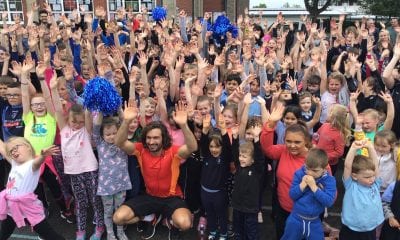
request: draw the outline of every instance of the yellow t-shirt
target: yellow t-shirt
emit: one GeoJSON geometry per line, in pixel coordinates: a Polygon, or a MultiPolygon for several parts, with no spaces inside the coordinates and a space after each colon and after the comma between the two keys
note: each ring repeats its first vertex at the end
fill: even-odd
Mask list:
{"type": "Polygon", "coordinates": [[[25,126],[24,136],[32,145],[35,151],[35,154],[38,155],[42,149],[46,148],[54,144],[55,137],[56,133],[56,119],[48,113],[42,117],[35,117],[31,110],[27,115],[23,115],[23,119],[25,126]]]}

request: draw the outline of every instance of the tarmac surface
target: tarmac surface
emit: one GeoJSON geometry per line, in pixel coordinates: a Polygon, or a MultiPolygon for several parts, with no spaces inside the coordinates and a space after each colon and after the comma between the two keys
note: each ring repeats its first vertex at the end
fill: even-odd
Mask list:
{"type": "MultiPolygon", "coordinates": [[[[271,216],[271,179],[270,175],[267,179],[267,186],[264,192],[263,215],[264,221],[259,225],[261,240],[272,240],[276,239],[274,224],[274,222],[271,216]]],[[[69,224],[61,218],[56,205],[53,201],[50,201],[50,215],[48,219],[49,223],[54,229],[68,240],[72,240],[75,239],[75,224],[69,224]]],[[[343,184],[341,180],[342,176],[343,163],[342,161],[335,176],[336,178],[338,190],[338,196],[333,208],[328,209],[329,215],[325,220],[333,227],[340,228],[341,222],[340,215],[343,195],[344,193],[343,184]]],[[[14,233],[10,239],[14,240],[33,239],[38,239],[36,233],[31,231],[31,227],[26,227],[15,230],[14,233]]],[[[182,234],[182,239],[187,240],[200,240],[200,239],[196,230],[198,219],[198,217],[195,217],[194,227],[188,231],[182,234]]],[[[168,229],[160,223],[157,227],[155,236],[151,240],[168,240],[168,229]]],[[[136,231],[136,225],[129,225],[126,230],[126,234],[131,240],[141,239],[141,234],[136,231]]],[[[88,240],[94,230],[94,226],[89,218],[88,222],[87,237],[88,240]]],[[[104,234],[102,239],[106,240],[106,234],[104,234]]],[[[93,216],[90,210],[88,216],[93,216]]]]}

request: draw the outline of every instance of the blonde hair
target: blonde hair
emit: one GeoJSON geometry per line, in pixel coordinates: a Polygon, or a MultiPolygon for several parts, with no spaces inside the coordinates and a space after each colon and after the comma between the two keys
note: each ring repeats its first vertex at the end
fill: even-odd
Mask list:
{"type": "Polygon", "coordinates": [[[380,119],[380,115],[378,111],[374,109],[373,109],[370,108],[365,110],[361,113],[365,116],[371,117],[372,118],[378,120],[380,119]]]}
{"type": "Polygon", "coordinates": [[[331,106],[331,113],[330,124],[341,132],[346,143],[347,144],[349,144],[351,136],[350,126],[349,125],[350,117],[346,107],[339,104],[335,104],[331,106]]]}
{"type": "Polygon", "coordinates": [[[254,146],[253,142],[246,142],[242,143],[239,147],[239,152],[244,153],[242,154],[247,154],[253,158],[255,157],[253,156],[254,150],[254,146]]]}
{"type": "Polygon", "coordinates": [[[33,159],[35,152],[31,144],[26,138],[22,137],[19,137],[15,136],[8,139],[5,144],[6,150],[6,154],[7,152],[8,157],[11,157],[11,150],[17,145],[22,145],[20,144],[27,146],[31,151],[31,155],[33,159]]]}

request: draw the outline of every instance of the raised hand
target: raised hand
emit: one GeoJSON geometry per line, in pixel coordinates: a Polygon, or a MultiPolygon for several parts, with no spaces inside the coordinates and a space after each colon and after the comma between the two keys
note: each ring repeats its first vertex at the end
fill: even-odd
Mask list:
{"type": "Polygon", "coordinates": [[[46,69],[47,66],[42,62],[39,62],[36,68],[36,72],[37,76],[42,78],[43,76],[44,78],[44,73],[46,69]]]}
{"type": "Polygon", "coordinates": [[[357,92],[354,92],[350,93],[350,101],[355,101],[353,102],[357,101],[358,97],[361,92],[358,88],[356,91],[357,92]]]}
{"type": "Polygon", "coordinates": [[[50,80],[49,86],[52,91],[57,91],[58,85],[58,80],[57,75],[55,70],[53,70],[53,74],[51,79],[50,80]]]}
{"type": "Polygon", "coordinates": [[[384,93],[386,92],[381,91],[379,95],[379,97],[383,99],[384,100],[386,104],[392,103],[393,101],[392,96],[388,93],[384,93]]]}
{"type": "Polygon", "coordinates": [[[251,93],[247,93],[244,98],[243,100],[244,104],[248,105],[252,103],[253,102],[252,98],[251,93]]]}
{"type": "Polygon", "coordinates": [[[285,110],[285,107],[282,105],[284,104],[278,103],[276,107],[274,108],[270,114],[269,119],[270,122],[277,122],[282,119],[284,110],[285,110]]]}
{"type": "Polygon", "coordinates": [[[207,131],[208,133],[209,128],[210,130],[211,124],[211,116],[210,114],[206,114],[203,118],[202,122],[203,130],[207,131]]]}
{"type": "Polygon", "coordinates": [[[44,158],[45,157],[53,155],[59,155],[61,151],[60,152],[60,147],[55,145],[53,145],[49,147],[41,150],[41,154],[44,158]]]}
{"type": "Polygon", "coordinates": [[[175,105],[175,110],[173,114],[173,119],[177,125],[178,124],[180,126],[187,124],[187,117],[188,119],[186,108],[182,101],[179,101],[178,104],[175,105]]]}
{"type": "Polygon", "coordinates": [[[313,96],[312,97],[312,103],[313,101],[316,106],[320,106],[321,105],[321,101],[319,97],[313,96]]]}
{"type": "Polygon", "coordinates": [[[125,101],[125,108],[123,114],[124,121],[130,122],[136,118],[137,118],[138,114],[138,110],[133,99],[131,99],[130,101],[129,99],[128,105],[125,101]]]}
{"type": "Polygon", "coordinates": [[[138,53],[139,55],[139,62],[141,66],[146,66],[147,62],[148,62],[148,58],[145,52],[142,51],[138,53]]]}
{"type": "Polygon", "coordinates": [[[23,62],[21,70],[21,75],[28,75],[30,71],[34,68],[35,64],[33,60],[31,59],[29,60],[28,58],[23,62]]]}
{"type": "Polygon", "coordinates": [[[22,67],[20,63],[16,61],[12,61],[11,63],[12,69],[9,70],[16,76],[19,77],[21,74],[22,67]]]}
{"type": "Polygon", "coordinates": [[[225,130],[226,128],[224,116],[221,114],[220,113],[218,120],[218,126],[221,130],[225,130]]]}
{"type": "Polygon", "coordinates": [[[214,98],[218,98],[219,99],[222,94],[223,89],[222,84],[218,84],[215,89],[213,95],[214,98]]]}

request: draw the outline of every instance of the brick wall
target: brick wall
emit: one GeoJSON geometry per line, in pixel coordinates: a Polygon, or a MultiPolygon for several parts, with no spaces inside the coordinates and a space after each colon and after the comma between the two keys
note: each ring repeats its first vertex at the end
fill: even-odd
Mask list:
{"type": "Polygon", "coordinates": [[[176,5],[179,10],[179,11],[183,9],[184,10],[185,10],[188,16],[192,16],[193,12],[193,4],[192,0],[176,0],[176,5]]]}
{"type": "Polygon", "coordinates": [[[225,11],[225,1],[223,0],[202,0],[204,1],[203,5],[204,7],[204,11],[207,12],[220,12],[225,11]]]}

